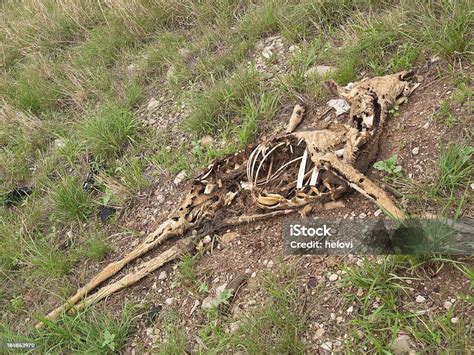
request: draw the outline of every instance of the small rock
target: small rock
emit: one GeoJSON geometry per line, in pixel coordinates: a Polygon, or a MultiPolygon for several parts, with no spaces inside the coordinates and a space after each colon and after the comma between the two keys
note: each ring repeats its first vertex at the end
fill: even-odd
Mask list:
{"type": "Polygon", "coordinates": [[[58,138],[59,139],[55,139],[54,142],[55,146],[59,147],[60,148],[64,148],[66,145],[64,141],[62,139],[58,138]]]}
{"type": "Polygon", "coordinates": [[[158,280],[163,280],[167,278],[167,272],[165,271],[161,271],[158,277],[158,280]]]}
{"type": "Polygon", "coordinates": [[[471,183],[470,186],[471,190],[473,190],[474,192],[474,183],[471,183]]]}
{"type": "Polygon", "coordinates": [[[146,109],[146,113],[149,115],[155,111],[160,105],[159,100],[158,102],[155,98],[151,98],[147,105],[146,109]]]}
{"type": "Polygon", "coordinates": [[[418,155],[419,153],[419,147],[416,147],[412,149],[412,154],[414,155],[418,155]]]}
{"type": "Polygon", "coordinates": [[[353,306],[350,306],[346,311],[348,314],[353,313],[353,309],[354,310],[353,306]]]}
{"type": "Polygon", "coordinates": [[[378,302],[374,302],[372,306],[375,310],[376,309],[379,307],[379,303],[378,302]]]}
{"type": "Polygon", "coordinates": [[[367,217],[367,214],[365,213],[360,213],[359,216],[360,219],[363,219],[367,217]]]}
{"type": "Polygon", "coordinates": [[[229,327],[230,333],[235,333],[239,328],[239,324],[236,322],[232,322],[234,323],[231,323],[229,327]]]}
{"type": "Polygon", "coordinates": [[[330,66],[322,65],[318,65],[308,69],[304,74],[305,79],[306,78],[312,76],[312,75],[317,74],[321,76],[324,76],[336,70],[335,69],[335,68],[330,66]]]}
{"type": "Polygon", "coordinates": [[[362,288],[359,288],[357,291],[356,296],[358,297],[362,297],[364,294],[364,292],[362,288]]]}
{"type": "Polygon", "coordinates": [[[342,316],[338,316],[336,319],[337,324],[339,324],[343,322],[344,320],[342,316]]]}
{"type": "Polygon", "coordinates": [[[191,309],[190,314],[193,314],[196,308],[200,305],[200,301],[199,300],[195,300],[193,307],[191,309]]]}
{"type": "Polygon", "coordinates": [[[391,346],[391,350],[396,354],[401,354],[410,353],[413,351],[411,347],[411,340],[409,336],[407,335],[399,335],[393,342],[391,346]]]}
{"type": "Polygon", "coordinates": [[[269,260],[267,264],[267,268],[272,268],[274,264],[272,260],[269,260]]]}
{"type": "Polygon", "coordinates": [[[172,298],[168,298],[165,300],[165,304],[170,305],[172,305],[174,301],[174,298],[170,297],[172,298]]]}
{"type": "Polygon", "coordinates": [[[258,273],[254,272],[251,274],[251,278],[255,278],[257,274],[258,273]]]}
{"type": "Polygon", "coordinates": [[[454,324],[458,323],[459,319],[458,317],[452,317],[454,318],[450,318],[452,319],[450,320],[452,324],[454,324]]]}
{"type": "Polygon", "coordinates": [[[381,215],[382,211],[381,209],[377,209],[374,213],[374,216],[377,217],[381,215]]]}
{"type": "Polygon", "coordinates": [[[156,196],[158,202],[161,203],[165,202],[165,198],[163,194],[158,194],[157,197],[156,196]]]}
{"type": "Polygon", "coordinates": [[[333,320],[337,319],[336,318],[336,314],[334,313],[330,313],[330,318],[333,320]]]}
{"type": "Polygon", "coordinates": [[[257,301],[256,303],[256,300],[249,300],[247,303],[247,305],[251,306],[256,305],[257,301]]]}
{"type": "Polygon", "coordinates": [[[204,240],[202,240],[204,244],[209,244],[212,240],[211,236],[210,235],[206,235],[203,239],[204,240]]]}
{"type": "Polygon", "coordinates": [[[262,56],[267,59],[270,59],[273,55],[273,54],[270,48],[268,47],[266,47],[262,52],[262,56]]]}
{"type": "Polygon", "coordinates": [[[426,122],[423,126],[424,129],[427,129],[429,127],[430,123],[431,122],[426,122]]]}
{"type": "Polygon", "coordinates": [[[130,244],[131,247],[134,247],[138,245],[139,243],[139,239],[135,238],[130,244]]]}
{"type": "Polygon", "coordinates": [[[213,141],[213,137],[209,135],[206,135],[202,137],[200,141],[201,145],[206,146],[210,145],[213,141]]]}
{"type": "Polygon", "coordinates": [[[186,171],[182,170],[184,171],[182,171],[176,176],[174,180],[174,183],[176,186],[180,186],[178,185],[183,181],[186,176],[186,171]]]}
{"type": "Polygon", "coordinates": [[[424,296],[420,295],[419,294],[416,298],[416,302],[419,303],[423,303],[427,300],[426,299],[424,296]]]}
{"type": "Polygon", "coordinates": [[[216,296],[218,297],[225,289],[227,285],[227,283],[225,283],[217,287],[215,293],[216,291],[216,296]]]}
{"type": "Polygon", "coordinates": [[[314,334],[313,336],[313,340],[315,340],[319,339],[323,337],[325,333],[325,330],[322,328],[318,328],[314,334]]]}
{"type": "Polygon", "coordinates": [[[325,350],[330,351],[332,350],[332,342],[328,341],[327,341],[321,345],[321,348],[325,350]]]}
{"type": "Polygon", "coordinates": [[[174,79],[175,73],[175,68],[172,64],[168,69],[166,75],[166,79],[169,83],[170,82],[174,79]]]}
{"type": "Polygon", "coordinates": [[[213,307],[216,303],[215,299],[211,296],[207,296],[209,297],[204,298],[202,302],[201,307],[203,310],[207,310],[213,307]]]}
{"type": "Polygon", "coordinates": [[[235,232],[228,232],[221,236],[220,240],[222,244],[227,244],[234,240],[235,239],[239,236],[239,233],[235,232]]]}
{"type": "Polygon", "coordinates": [[[443,307],[447,310],[448,310],[452,307],[452,303],[449,301],[445,301],[443,305],[443,307]]]}
{"type": "Polygon", "coordinates": [[[291,45],[288,49],[288,51],[292,53],[293,52],[297,50],[298,48],[298,46],[296,45],[291,45]]]}
{"type": "Polygon", "coordinates": [[[338,275],[334,273],[335,274],[331,274],[328,279],[330,280],[328,281],[333,281],[331,282],[338,280],[339,276],[338,275]]]}

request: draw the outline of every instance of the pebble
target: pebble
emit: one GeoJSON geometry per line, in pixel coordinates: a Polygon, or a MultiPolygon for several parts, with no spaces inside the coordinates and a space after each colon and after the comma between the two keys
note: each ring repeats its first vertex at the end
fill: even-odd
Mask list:
{"type": "Polygon", "coordinates": [[[200,141],[201,145],[205,146],[210,145],[213,141],[213,137],[209,135],[206,135],[202,137],[200,141]]]}
{"type": "Polygon", "coordinates": [[[419,153],[419,147],[416,147],[412,149],[412,154],[414,155],[418,155],[419,153]]]}
{"type": "Polygon", "coordinates": [[[332,347],[332,343],[329,341],[326,342],[321,345],[322,350],[323,349],[329,351],[331,351],[332,347]]]}
{"type": "Polygon", "coordinates": [[[207,310],[211,308],[214,304],[214,298],[211,296],[207,296],[209,297],[204,298],[202,302],[201,307],[203,310],[207,310]]]}
{"type": "Polygon", "coordinates": [[[335,274],[331,274],[329,277],[329,281],[333,281],[331,282],[338,280],[339,276],[338,275],[334,273],[335,274]]]}
{"type": "Polygon", "coordinates": [[[255,278],[257,274],[258,273],[254,272],[251,274],[251,278],[255,278]]]}
{"type": "Polygon", "coordinates": [[[262,56],[267,59],[270,59],[271,58],[273,54],[270,48],[268,47],[266,47],[262,52],[262,56]]]}
{"type": "Polygon", "coordinates": [[[174,298],[170,297],[172,298],[168,298],[165,300],[165,304],[170,305],[172,305],[174,301],[174,298]]]}
{"type": "Polygon", "coordinates": [[[183,181],[186,176],[186,171],[182,170],[184,171],[182,171],[176,176],[174,180],[174,184],[177,186],[183,181]]]}
{"type": "Polygon", "coordinates": [[[358,297],[362,297],[364,294],[364,292],[362,288],[359,288],[357,291],[356,296],[358,297]]]}
{"type": "Polygon", "coordinates": [[[210,235],[206,235],[203,239],[204,240],[202,240],[204,244],[209,244],[212,240],[211,236],[210,235]]]}
{"type": "Polygon", "coordinates": [[[158,108],[160,104],[155,98],[151,98],[147,105],[146,110],[148,114],[150,114],[158,108]]]}
{"type": "Polygon", "coordinates": [[[272,268],[274,264],[272,260],[269,260],[267,264],[267,268],[272,268]]]}
{"type": "Polygon", "coordinates": [[[231,333],[235,333],[239,328],[239,324],[236,322],[232,322],[234,323],[231,323],[229,328],[230,332],[231,333]]]}
{"type": "Polygon", "coordinates": [[[391,350],[396,354],[405,354],[412,353],[413,349],[412,351],[410,344],[411,340],[409,336],[407,335],[399,335],[393,342],[391,346],[391,350]]]}
{"type": "Polygon", "coordinates": [[[336,314],[334,313],[330,313],[330,318],[333,320],[337,319],[336,318],[336,314]]]}
{"type": "Polygon", "coordinates": [[[377,217],[380,215],[381,215],[382,211],[381,209],[377,209],[374,213],[374,216],[377,217]]]}
{"type": "Polygon", "coordinates": [[[443,307],[447,310],[449,310],[451,308],[452,304],[450,301],[445,301],[443,305],[443,307]]]}
{"type": "Polygon", "coordinates": [[[416,302],[419,303],[423,303],[427,300],[426,299],[424,296],[420,295],[419,294],[416,298],[416,302]]]}
{"type": "Polygon", "coordinates": [[[458,317],[452,317],[454,318],[450,318],[452,319],[450,320],[452,324],[454,324],[458,323],[459,319],[458,317]]]}
{"type": "Polygon", "coordinates": [[[165,271],[161,271],[158,277],[158,280],[163,280],[167,278],[167,272],[165,271]]]}
{"type": "Polygon", "coordinates": [[[367,214],[365,213],[360,213],[359,216],[360,219],[363,219],[367,217],[367,214]]]}
{"type": "Polygon", "coordinates": [[[354,310],[353,306],[350,306],[346,311],[348,314],[353,313],[353,309],[354,310]]]}
{"type": "Polygon", "coordinates": [[[256,305],[257,301],[256,303],[256,300],[249,300],[247,303],[247,305],[251,306],[256,305]]]}
{"type": "Polygon", "coordinates": [[[294,52],[297,48],[298,50],[298,46],[296,45],[291,45],[288,49],[289,52],[294,52]]]}
{"type": "Polygon", "coordinates": [[[325,330],[322,328],[318,328],[313,336],[313,340],[316,340],[322,338],[325,333],[325,330]]]}

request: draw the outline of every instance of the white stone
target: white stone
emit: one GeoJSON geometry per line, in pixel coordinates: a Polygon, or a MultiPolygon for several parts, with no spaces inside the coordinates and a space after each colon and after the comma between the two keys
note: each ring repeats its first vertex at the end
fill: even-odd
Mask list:
{"type": "Polygon", "coordinates": [[[412,154],[414,155],[418,155],[419,153],[419,147],[416,147],[412,149],[412,154]]]}
{"type": "Polygon", "coordinates": [[[364,292],[362,288],[359,288],[357,291],[356,296],[358,297],[362,297],[364,294],[364,292]]]}
{"type": "Polygon", "coordinates": [[[267,268],[272,268],[274,264],[272,260],[269,260],[267,264],[267,268]]]}
{"type": "Polygon", "coordinates": [[[161,271],[158,277],[159,280],[163,280],[167,278],[167,272],[165,271],[161,271]]]}
{"type": "Polygon", "coordinates": [[[367,217],[367,214],[365,213],[360,213],[359,216],[360,219],[363,219],[367,217]]]}
{"type": "Polygon", "coordinates": [[[159,101],[154,98],[151,98],[147,105],[146,110],[147,113],[150,114],[154,112],[160,105],[159,101]]]}
{"type": "Polygon", "coordinates": [[[330,318],[333,320],[337,319],[336,318],[336,314],[334,313],[330,313],[330,318]]]}
{"type": "Polygon", "coordinates": [[[334,273],[335,274],[331,274],[328,279],[330,280],[328,281],[332,281],[332,282],[337,280],[339,276],[338,275],[334,273]]]}
{"type": "Polygon", "coordinates": [[[424,296],[420,295],[419,294],[416,298],[416,302],[419,303],[423,303],[427,300],[426,299],[424,296]]]}
{"type": "Polygon", "coordinates": [[[321,345],[321,348],[325,350],[330,351],[332,350],[332,343],[329,341],[326,342],[321,345]]]}
{"type": "Polygon", "coordinates": [[[165,300],[165,304],[170,305],[172,305],[174,301],[174,298],[168,298],[165,300]]]}
{"type": "Polygon", "coordinates": [[[382,211],[381,209],[377,209],[374,213],[374,216],[377,217],[380,215],[381,215],[382,211]]]}
{"type": "Polygon", "coordinates": [[[266,47],[262,52],[262,56],[267,59],[270,59],[271,58],[273,54],[270,48],[268,47],[266,47]]]}
{"type": "Polygon", "coordinates": [[[325,333],[325,330],[322,328],[318,328],[315,333],[313,337],[313,340],[315,340],[319,339],[323,337],[325,333]]]}
{"type": "Polygon", "coordinates": [[[454,324],[458,323],[459,319],[458,317],[452,317],[454,318],[450,318],[452,319],[450,320],[452,324],[454,324]]]}
{"type": "Polygon", "coordinates": [[[452,307],[452,303],[449,301],[445,301],[443,305],[443,307],[447,310],[448,310],[452,307]]]}
{"type": "Polygon", "coordinates": [[[179,186],[179,184],[183,181],[186,176],[186,171],[184,170],[182,171],[178,174],[177,175],[174,180],[174,184],[177,186],[179,186]]]}
{"type": "Polygon", "coordinates": [[[391,346],[391,350],[396,354],[406,354],[414,352],[411,348],[411,344],[410,346],[411,341],[410,337],[407,335],[399,335],[393,342],[391,346]]]}
{"type": "Polygon", "coordinates": [[[353,309],[354,310],[353,306],[350,306],[346,311],[348,314],[353,313],[353,309]]]}
{"type": "Polygon", "coordinates": [[[211,236],[210,235],[206,235],[203,239],[204,240],[202,240],[204,244],[209,244],[212,240],[211,236]]]}

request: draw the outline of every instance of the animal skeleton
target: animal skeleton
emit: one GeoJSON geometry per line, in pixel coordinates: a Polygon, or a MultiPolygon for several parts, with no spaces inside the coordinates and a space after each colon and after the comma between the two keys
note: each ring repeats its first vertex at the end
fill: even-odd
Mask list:
{"type": "MultiPolygon", "coordinates": [[[[348,101],[351,105],[349,124],[332,123],[319,130],[290,133],[274,138],[221,160],[215,161],[208,170],[193,181],[190,191],[176,210],[169,215],[167,219],[138,246],[123,258],[108,265],[64,304],[49,313],[46,318],[52,320],[71,308],[80,309],[140,280],[166,263],[175,259],[188,250],[204,235],[235,225],[292,213],[296,210],[316,204],[322,208],[332,208],[336,200],[352,188],[372,200],[389,214],[397,218],[404,218],[403,214],[384,191],[362,174],[376,157],[380,136],[385,126],[388,108],[398,100],[411,94],[418,85],[417,78],[410,71],[363,80],[355,84],[350,90],[339,86],[333,81],[326,82],[326,87],[331,93],[348,101]],[[171,247],[152,259],[138,266],[138,270],[130,273],[90,294],[93,290],[116,274],[128,264],[169,239],[185,235],[192,230],[191,235],[178,241],[171,247]],[[247,210],[249,206],[256,206],[261,209],[271,211],[262,214],[240,215],[240,211],[247,210]]],[[[287,132],[292,132],[301,119],[304,109],[299,106],[294,111],[287,132]]],[[[45,323],[39,322],[37,329],[45,323]]]]}

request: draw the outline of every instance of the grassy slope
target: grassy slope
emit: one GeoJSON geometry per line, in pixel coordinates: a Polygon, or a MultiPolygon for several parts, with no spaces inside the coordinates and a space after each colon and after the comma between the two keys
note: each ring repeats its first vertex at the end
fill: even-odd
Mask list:
{"type": "MultiPolygon", "coordinates": [[[[260,123],[271,118],[282,104],[293,102],[296,95],[315,102],[322,97],[319,77],[304,78],[305,71],[315,63],[334,65],[339,69],[332,76],[341,83],[357,79],[361,70],[373,76],[411,68],[416,62],[438,54],[452,62],[472,58],[472,16],[467,1],[436,1],[431,3],[402,1],[299,1],[265,0],[256,4],[250,1],[210,1],[199,3],[188,0],[118,1],[104,3],[92,1],[64,1],[60,7],[57,2],[28,0],[19,5],[14,1],[2,3],[2,67],[0,89],[3,99],[0,117],[0,188],[4,193],[20,185],[34,186],[34,193],[18,207],[0,210],[0,283],[10,282],[12,287],[0,289],[0,306],[4,328],[26,331],[12,320],[25,316],[27,288],[38,288],[41,298],[29,307],[29,312],[45,312],[42,298],[65,298],[81,282],[70,277],[75,264],[88,258],[102,259],[110,249],[104,240],[107,233],[95,217],[97,205],[107,200],[120,206],[151,184],[155,176],[143,174],[148,165],[159,165],[172,172],[198,168],[214,157],[231,152],[248,143],[258,131],[260,123]],[[145,103],[148,91],[157,84],[192,109],[182,126],[192,137],[192,142],[179,147],[179,160],[169,155],[163,142],[141,124],[138,111],[145,103]],[[290,61],[290,71],[279,80],[262,82],[261,75],[248,67],[257,39],[278,33],[300,47],[290,61]],[[82,184],[92,165],[101,171],[100,184],[91,191],[84,191],[82,184]],[[225,146],[200,147],[198,141],[206,133],[227,141],[225,146]]],[[[454,184],[463,185],[466,179],[451,180],[449,169],[443,169],[442,179],[434,184],[431,192],[437,196],[454,184]]],[[[447,124],[456,124],[447,102],[443,112],[447,124]]],[[[70,338],[60,345],[65,349],[73,349],[78,340],[70,338]]]]}

